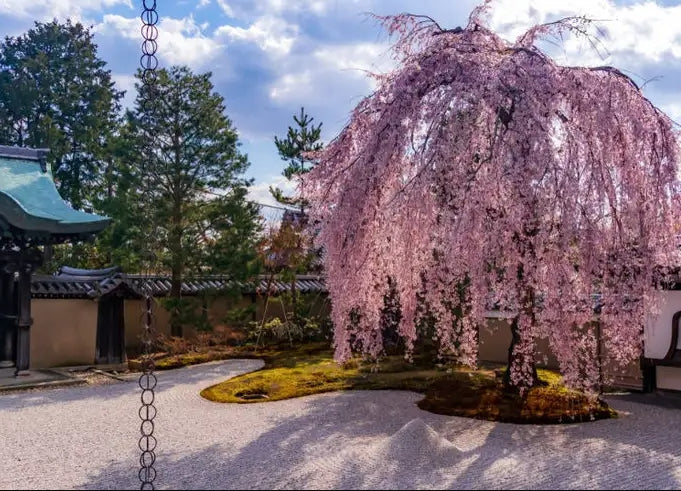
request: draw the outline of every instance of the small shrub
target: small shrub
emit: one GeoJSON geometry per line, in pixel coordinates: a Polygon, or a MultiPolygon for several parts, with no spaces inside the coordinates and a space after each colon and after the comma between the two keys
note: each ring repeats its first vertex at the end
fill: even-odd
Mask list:
{"type": "Polygon", "coordinates": [[[195,348],[204,348],[217,346],[219,343],[216,336],[214,332],[199,331],[197,334],[195,341],[194,339],[195,348]]]}
{"type": "Polygon", "coordinates": [[[156,344],[159,350],[166,352],[171,355],[186,354],[193,350],[193,345],[186,339],[182,337],[159,335],[157,338],[156,344]]]}
{"type": "Polygon", "coordinates": [[[307,299],[299,294],[295,303],[290,293],[284,293],[280,295],[267,297],[265,315],[267,315],[267,306],[271,302],[281,306],[285,312],[283,316],[269,317],[264,321],[250,322],[247,337],[249,341],[255,341],[261,343],[279,343],[283,342],[296,343],[327,341],[332,338],[333,327],[329,318],[318,315],[312,315],[315,305],[315,299],[307,299]]]}

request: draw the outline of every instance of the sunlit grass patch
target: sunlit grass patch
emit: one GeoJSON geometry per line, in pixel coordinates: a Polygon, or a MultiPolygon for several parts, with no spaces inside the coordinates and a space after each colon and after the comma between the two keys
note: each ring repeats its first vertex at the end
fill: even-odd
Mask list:
{"type": "Polygon", "coordinates": [[[203,390],[200,394],[210,401],[242,404],[277,401],[310,395],[343,390],[408,390],[424,394],[424,399],[418,403],[420,408],[434,413],[497,421],[520,423],[566,423],[615,417],[616,413],[604,402],[567,388],[562,384],[560,375],[550,370],[539,370],[541,385],[530,390],[524,396],[505,390],[499,378],[492,369],[473,370],[461,367],[434,366],[425,359],[417,358],[412,365],[399,356],[387,357],[377,363],[354,359],[343,367],[334,362],[331,352],[319,346],[311,346],[304,349],[271,351],[262,354],[266,364],[264,369],[237,377],[203,390]]]}

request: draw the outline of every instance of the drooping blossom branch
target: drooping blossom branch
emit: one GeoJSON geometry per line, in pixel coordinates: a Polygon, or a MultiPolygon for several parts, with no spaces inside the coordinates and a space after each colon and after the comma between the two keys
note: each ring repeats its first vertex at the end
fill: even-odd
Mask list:
{"type": "Polygon", "coordinates": [[[594,294],[600,294],[600,330],[605,348],[601,361],[624,364],[640,354],[644,316],[654,308],[658,273],[679,264],[677,236],[680,222],[679,135],[671,120],[646,99],[630,78],[612,67],[589,68],[560,66],[535,45],[542,35],[559,32],[585,33],[588,21],[579,17],[533,28],[510,44],[482,25],[480,16],[487,3],[475,10],[466,29],[443,30],[429,18],[408,15],[380,18],[390,34],[398,35],[394,50],[399,67],[378,79],[378,90],[357,105],[346,128],[317,157],[321,163],[304,179],[302,190],[311,203],[312,220],[319,224],[318,240],[324,248],[327,281],[332,300],[337,359],[346,360],[354,348],[377,357],[382,351],[379,318],[388,277],[397,287],[401,310],[400,332],[409,348],[416,342],[417,292],[435,318],[441,348],[473,366],[477,361],[477,333],[491,305],[512,314],[514,341],[509,374],[513,385],[523,387],[533,383],[535,339],[547,337],[568,384],[590,388],[598,377],[595,332],[587,327],[594,319],[594,294]]]}

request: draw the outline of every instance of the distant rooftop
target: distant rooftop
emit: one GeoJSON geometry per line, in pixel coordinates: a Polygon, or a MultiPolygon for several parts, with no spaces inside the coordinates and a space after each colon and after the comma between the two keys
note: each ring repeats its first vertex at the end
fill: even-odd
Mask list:
{"type": "MultiPolygon", "coordinates": [[[[125,275],[118,267],[96,270],[84,270],[62,266],[56,274],[51,276],[34,275],[32,279],[32,298],[97,298],[117,291],[127,298],[140,298],[145,291],[156,297],[168,297],[171,290],[170,276],[125,275]]],[[[203,276],[184,279],[181,285],[182,296],[195,296],[210,292],[216,292],[237,288],[244,294],[268,294],[277,295],[291,290],[291,284],[287,281],[283,281],[279,278],[261,275],[251,281],[235,281],[226,276],[203,276]]],[[[324,277],[312,275],[296,275],[296,288],[301,293],[327,293],[324,277]]]]}
{"type": "Polygon", "coordinates": [[[9,146],[4,146],[0,145],[0,158],[10,158],[24,160],[29,160],[43,162],[49,152],[49,149],[36,149],[23,147],[9,146]]]}
{"type": "Polygon", "coordinates": [[[49,150],[24,148],[8,146],[0,146],[0,238],[10,239],[19,237],[30,238],[37,243],[54,243],[85,239],[103,230],[111,222],[108,218],[75,210],[61,198],[55,186],[52,174],[44,160],[49,150]]]}

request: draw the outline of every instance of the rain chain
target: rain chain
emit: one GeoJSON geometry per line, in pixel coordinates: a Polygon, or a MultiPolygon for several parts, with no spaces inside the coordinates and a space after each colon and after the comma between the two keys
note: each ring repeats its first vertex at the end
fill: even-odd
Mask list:
{"type": "MultiPolygon", "coordinates": [[[[153,304],[153,294],[147,281],[143,286],[144,296],[141,319],[143,352],[142,373],[139,378],[139,385],[141,389],[141,406],[139,410],[139,415],[141,420],[139,446],[141,452],[140,459],[139,479],[141,484],[140,489],[144,490],[149,489],[153,490],[156,477],[156,471],[155,467],[157,441],[154,435],[154,422],[157,412],[155,405],[155,389],[157,385],[157,379],[154,373],[155,365],[152,355],[153,327],[154,323],[153,304]]],[[[142,55],[140,61],[142,69],[141,79],[142,83],[141,92],[142,100],[141,107],[147,131],[151,131],[151,120],[154,104],[156,100],[156,89],[158,60],[156,56],[158,32],[157,26],[158,20],[158,14],[156,10],[156,0],[143,0],[143,11],[141,15],[142,25],[141,32],[144,40],[142,44],[142,55]]],[[[146,148],[148,153],[145,158],[152,158],[154,139],[149,132],[146,136],[146,148]]],[[[143,173],[147,170],[143,167],[143,173]]]]}

